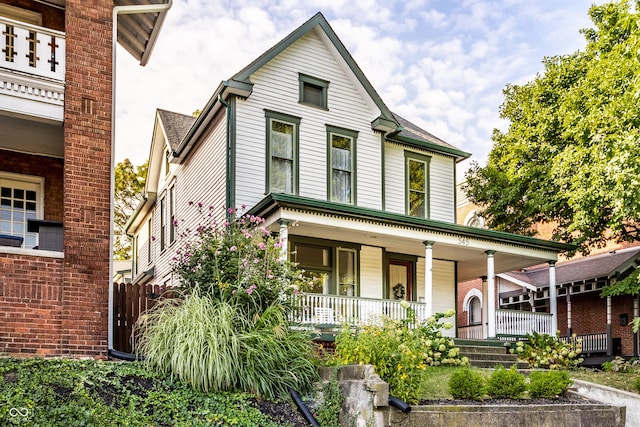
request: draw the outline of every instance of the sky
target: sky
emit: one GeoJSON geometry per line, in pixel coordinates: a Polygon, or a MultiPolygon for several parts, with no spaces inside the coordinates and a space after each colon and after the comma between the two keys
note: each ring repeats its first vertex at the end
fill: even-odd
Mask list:
{"type": "MultiPolygon", "coordinates": [[[[128,157],[135,166],[148,160],[156,107],[189,115],[203,108],[220,82],[229,78],[318,12],[323,14],[389,109],[460,149],[472,154],[471,160],[484,164],[492,145],[491,136],[494,129],[506,130],[508,123],[499,117],[499,108],[504,99],[503,90],[507,84],[524,84],[545,70],[542,61],[544,57],[569,54],[585,48],[585,40],[579,30],[593,25],[587,13],[593,1],[583,0],[226,0],[174,0],[148,64],[143,68],[123,48],[118,48],[116,59],[116,163],[128,157]]],[[[458,165],[458,180],[470,165],[468,160],[458,165]]]]}

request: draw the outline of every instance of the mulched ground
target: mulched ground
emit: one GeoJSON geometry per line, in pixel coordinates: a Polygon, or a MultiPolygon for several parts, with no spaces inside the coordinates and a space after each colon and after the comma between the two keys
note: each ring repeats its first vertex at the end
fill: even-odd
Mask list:
{"type": "Polygon", "coordinates": [[[259,408],[261,412],[268,415],[284,425],[290,425],[293,427],[307,427],[309,424],[300,413],[295,405],[287,402],[274,402],[266,400],[259,400],[255,399],[254,402],[255,406],[259,408]]]}
{"type": "Polygon", "coordinates": [[[542,398],[518,399],[487,399],[478,401],[474,400],[461,399],[457,400],[442,399],[434,400],[422,400],[419,405],[505,405],[511,404],[518,405],[542,405],[565,404],[597,404],[601,403],[576,395],[570,395],[552,399],[542,398]]]}

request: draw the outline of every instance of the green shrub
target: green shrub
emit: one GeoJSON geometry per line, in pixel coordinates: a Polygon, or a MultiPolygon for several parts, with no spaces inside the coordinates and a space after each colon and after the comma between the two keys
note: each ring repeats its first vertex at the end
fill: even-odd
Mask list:
{"type": "Polygon", "coordinates": [[[481,400],[486,392],[485,380],[481,373],[478,372],[469,368],[465,368],[453,373],[449,381],[449,390],[454,399],[464,399],[481,400]]]}
{"type": "Polygon", "coordinates": [[[530,381],[528,387],[529,395],[532,397],[549,398],[555,398],[566,395],[568,389],[572,382],[567,371],[536,371],[529,374],[530,381]]]}
{"type": "MultiPolygon", "coordinates": [[[[212,207],[207,214],[201,204],[190,203],[193,207],[197,208],[201,216],[201,224],[194,230],[180,230],[180,240],[183,242],[172,261],[173,272],[179,277],[180,287],[188,294],[197,291],[214,299],[241,304],[249,314],[259,313],[274,303],[282,304],[288,309],[296,308],[292,296],[311,287],[310,282],[291,262],[282,259],[281,246],[279,239],[271,235],[270,231],[263,227],[264,219],[255,216],[243,215],[218,225],[214,220],[212,207]]],[[[232,208],[225,213],[235,216],[240,213],[232,208]]]]}
{"type": "Polygon", "coordinates": [[[616,356],[613,360],[603,363],[602,367],[605,372],[635,373],[639,371],[640,365],[639,361],[636,359],[626,360],[620,356],[616,356]]]}
{"type": "Polygon", "coordinates": [[[532,368],[543,368],[552,369],[569,368],[576,367],[584,360],[578,356],[581,354],[581,340],[575,338],[575,334],[568,342],[561,341],[559,335],[553,337],[546,334],[541,334],[534,332],[527,336],[527,341],[518,341],[510,351],[516,354],[520,360],[527,361],[532,368]]]}
{"type": "Polygon", "coordinates": [[[197,291],[183,298],[164,299],[139,320],[136,352],[145,356],[145,363],[159,371],[176,377],[198,390],[211,391],[227,391],[240,390],[271,398],[288,396],[288,386],[298,390],[307,390],[318,375],[312,360],[312,349],[309,337],[305,332],[289,329],[285,310],[282,306],[275,304],[268,307],[261,313],[249,317],[239,304],[214,300],[208,296],[202,296],[197,291]]]}
{"type": "Polygon", "coordinates": [[[498,365],[487,381],[487,393],[491,396],[497,398],[504,398],[517,399],[521,397],[526,390],[525,376],[516,371],[516,366],[514,365],[508,370],[501,365],[498,365]]]}
{"type": "Polygon", "coordinates": [[[389,384],[391,394],[409,403],[417,403],[421,394],[421,385],[424,381],[427,367],[444,365],[457,366],[468,364],[468,359],[460,357],[459,351],[451,338],[444,337],[439,329],[451,325],[439,323],[440,319],[452,316],[455,312],[439,313],[418,325],[415,321],[415,312],[405,304],[408,319],[397,321],[387,318],[380,319],[380,323],[367,325],[357,328],[346,326],[342,328],[336,338],[335,358],[338,364],[371,364],[375,366],[377,374],[389,384]]]}

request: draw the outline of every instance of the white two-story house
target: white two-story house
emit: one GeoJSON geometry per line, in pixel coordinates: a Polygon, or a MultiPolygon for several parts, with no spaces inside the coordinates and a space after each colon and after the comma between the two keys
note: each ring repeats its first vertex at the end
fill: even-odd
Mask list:
{"type": "MultiPolygon", "coordinates": [[[[557,253],[569,249],[568,245],[456,224],[456,163],[471,156],[390,111],[320,12],[236,74],[220,84],[197,118],[158,110],[153,135],[145,199],[129,222],[128,231],[134,238],[133,280],[177,284],[170,267],[179,238],[173,222],[180,218],[180,227],[195,229],[198,216],[187,204],[194,202],[217,207],[222,220],[225,208],[246,206],[249,213],[265,217],[267,226],[281,235],[293,260],[315,279],[315,287],[303,297],[308,308],[302,321],[331,323],[383,313],[401,316],[400,300],[409,301],[421,317],[456,307],[457,282],[487,275],[489,289],[493,289],[495,274],[557,259],[557,253]]],[[[485,336],[496,336],[495,313],[488,313],[495,320],[487,319],[485,336]]],[[[495,307],[495,292],[490,293],[486,305],[495,307]]]]}

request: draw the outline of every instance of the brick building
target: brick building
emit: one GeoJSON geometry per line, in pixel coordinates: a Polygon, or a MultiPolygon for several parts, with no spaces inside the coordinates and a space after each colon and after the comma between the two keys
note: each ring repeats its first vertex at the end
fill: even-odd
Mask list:
{"type": "Polygon", "coordinates": [[[111,241],[112,145],[114,45],[115,39],[144,66],[148,58],[170,4],[163,0],[112,1],[58,0],[0,0],[0,196],[0,354],[52,356],[106,356],[108,348],[111,241]]]}

